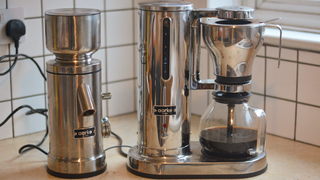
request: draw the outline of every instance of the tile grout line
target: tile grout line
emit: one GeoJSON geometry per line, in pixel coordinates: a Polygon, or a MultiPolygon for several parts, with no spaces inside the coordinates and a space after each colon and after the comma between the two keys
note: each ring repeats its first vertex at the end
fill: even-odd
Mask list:
{"type": "Polygon", "coordinates": [[[262,46],[264,47],[264,60],[265,66],[264,71],[265,69],[264,76],[264,95],[263,93],[264,99],[264,103],[263,107],[265,112],[266,112],[266,91],[267,81],[266,83],[267,77],[267,47],[266,45],[262,46]]]}
{"type": "MultiPolygon", "coordinates": [[[[207,49],[208,54],[207,52],[207,77],[209,80],[210,76],[210,69],[209,65],[210,61],[210,57],[209,53],[210,53],[207,49]]],[[[210,90],[208,90],[207,93],[207,106],[209,106],[210,102],[210,90]]]]}
{"type": "MultiPolygon", "coordinates": [[[[137,106],[136,107],[137,102],[137,98],[136,96],[137,92],[136,83],[135,85],[135,80],[133,80],[133,90],[134,92],[133,99],[134,97],[133,101],[134,105],[133,103],[134,112],[136,110],[137,106]]],[[[137,76],[136,75],[136,68],[135,70],[136,64],[136,50],[135,45],[132,46],[133,50],[133,77],[137,76]]],[[[135,31],[135,23],[136,25],[135,18],[135,10],[132,10],[133,18],[132,16],[133,24],[133,42],[134,44],[136,40],[135,37],[136,32],[135,31]]],[[[134,0],[132,0],[132,6],[134,9],[134,0]]]]}
{"type": "MultiPolygon", "coordinates": [[[[41,18],[42,32],[42,45],[43,49],[42,54],[43,52],[42,56],[43,60],[43,72],[46,73],[46,68],[45,51],[45,47],[46,49],[45,42],[45,34],[44,27],[45,29],[44,25],[45,26],[44,22],[44,18],[41,18]]],[[[44,103],[45,109],[48,109],[46,94],[47,89],[46,84],[48,83],[44,80],[43,79],[44,83],[44,103]]],[[[40,1],[41,14],[43,14],[43,0],[40,1]]]]}
{"type": "Polygon", "coordinates": [[[296,142],[296,138],[297,122],[297,114],[298,108],[297,110],[298,104],[298,84],[299,80],[298,82],[299,72],[299,53],[300,53],[298,49],[297,51],[297,66],[296,81],[296,95],[295,110],[295,115],[294,130],[294,139],[296,142]]]}
{"type": "Polygon", "coordinates": [[[116,83],[129,81],[136,80],[137,80],[137,77],[133,77],[135,78],[130,78],[118,80],[108,82],[104,83],[101,84],[105,85],[116,83]]]}
{"type": "MultiPolygon", "coordinates": [[[[107,70],[108,66],[108,51],[107,34],[107,10],[106,12],[107,6],[106,8],[107,4],[106,1],[108,0],[104,0],[104,11],[106,11],[102,13],[104,13],[104,26],[105,32],[104,30],[105,39],[104,37],[106,49],[105,50],[105,60],[104,58],[105,64],[105,70],[106,86],[106,92],[110,92],[108,90],[108,74],[107,70]]],[[[106,115],[108,118],[109,114],[109,102],[107,99],[106,104],[106,115]]]]}
{"type": "MultiPolygon", "coordinates": [[[[12,72],[11,70],[9,74],[10,76],[10,94],[11,108],[11,112],[13,112],[13,90],[12,83],[13,85],[12,76],[12,72]]],[[[14,124],[14,117],[13,115],[11,119],[12,123],[12,137],[15,137],[14,124]]],[[[8,54],[10,54],[10,49],[11,51],[10,45],[9,43],[8,46],[8,54]]],[[[9,57],[9,67],[11,67],[11,57],[9,57]]]]}
{"type": "MultiPolygon", "coordinates": [[[[297,50],[295,51],[300,50],[308,52],[320,53],[320,51],[316,51],[312,50],[304,49],[295,48],[282,46],[281,48],[283,48],[293,50],[297,50]]],[[[272,47],[280,47],[277,45],[273,45],[265,43],[264,45],[272,47]]]]}
{"type": "MultiPolygon", "coordinates": [[[[11,113],[13,110],[13,102],[12,98],[13,100],[12,96],[13,98],[12,93],[12,79],[11,70],[9,74],[10,78],[10,97],[11,113]]],[[[13,115],[11,119],[12,127],[11,126],[12,134],[12,138],[16,137],[15,136],[14,129],[14,120],[13,115]]],[[[10,44],[8,44],[7,54],[11,55],[10,54],[10,44]]],[[[9,56],[9,69],[11,66],[11,59],[9,56]]],[[[6,9],[8,9],[8,0],[5,1],[6,5],[6,9]]]]}
{"type": "MultiPolygon", "coordinates": [[[[320,108],[320,106],[306,103],[293,100],[282,98],[274,96],[266,95],[266,97],[275,99],[280,100],[286,101],[289,102],[296,103],[302,105],[308,106],[316,108],[320,108]]],[[[261,96],[265,96],[264,95],[260,93],[253,92],[251,93],[257,95],[261,96]]]]}
{"type": "MultiPolygon", "coordinates": [[[[13,110],[13,98],[12,83],[12,74],[11,70],[9,74],[10,78],[10,95],[11,109],[11,113],[13,110]]],[[[15,137],[14,124],[14,116],[11,117],[12,127],[11,126],[12,130],[12,135],[13,139],[15,137]]],[[[7,53],[10,55],[11,50],[10,45],[9,43],[8,46],[7,53]]],[[[9,69],[11,66],[11,59],[9,56],[9,69]]],[[[8,9],[8,0],[6,0],[6,9],[8,9]]]]}

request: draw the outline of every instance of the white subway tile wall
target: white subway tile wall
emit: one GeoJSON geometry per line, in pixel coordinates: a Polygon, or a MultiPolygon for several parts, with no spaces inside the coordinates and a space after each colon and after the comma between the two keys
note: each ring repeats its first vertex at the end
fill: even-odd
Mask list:
{"type": "MultiPolygon", "coordinates": [[[[0,101],[7,101],[5,100],[9,101],[11,97],[10,84],[10,76],[8,75],[4,76],[0,76],[0,86],[1,90],[0,97],[0,101]]],[[[9,69],[10,65],[9,67],[9,62],[7,61],[5,62],[1,62],[0,65],[0,71],[1,73],[4,72],[9,69]]]]}
{"type": "MultiPolygon", "coordinates": [[[[47,9],[64,8],[95,8],[101,10],[101,48],[92,56],[102,61],[102,92],[112,92],[112,100],[103,101],[103,116],[114,116],[134,112],[137,107],[137,96],[138,53],[137,36],[138,28],[137,3],[145,0],[123,0],[119,1],[109,0],[60,0],[0,0],[0,8],[24,7],[26,29],[26,40],[20,44],[19,52],[33,57],[39,63],[41,68],[45,72],[45,62],[54,58],[53,54],[45,48],[44,13],[47,9]]],[[[282,48],[281,65],[279,69],[277,67],[278,47],[264,45],[258,53],[253,66],[252,95],[250,102],[253,106],[265,109],[267,116],[267,132],[272,134],[320,146],[319,138],[320,134],[317,128],[320,124],[320,96],[318,91],[320,87],[319,79],[320,75],[320,49],[318,52],[299,49],[282,48]]],[[[0,123],[16,108],[21,105],[28,104],[36,108],[47,108],[47,89],[46,84],[32,62],[26,59],[19,59],[13,71],[5,76],[0,76],[0,106],[1,110],[0,123]]],[[[26,116],[27,109],[22,109],[10,119],[0,130],[0,139],[4,139],[45,130],[45,118],[37,114],[26,116]]],[[[192,91],[191,113],[201,115],[212,99],[211,91],[192,91]]],[[[210,53],[202,44],[201,52],[201,78],[215,78],[210,53]]],[[[0,45],[0,56],[10,53],[14,54],[15,50],[13,45],[0,45]]],[[[5,58],[0,64],[0,72],[4,72],[13,61],[5,58]]],[[[192,0],[195,8],[200,8],[206,5],[205,0],[198,1],[192,0]]]]}
{"type": "MultiPolygon", "coordinates": [[[[55,58],[53,54],[47,50],[45,39],[45,28],[44,13],[46,10],[59,8],[93,8],[101,10],[101,44],[100,48],[92,57],[102,61],[102,92],[112,92],[112,99],[103,101],[103,116],[112,116],[134,112],[136,105],[135,91],[136,67],[135,59],[137,48],[135,38],[136,8],[134,8],[134,0],[117,1],[109,0],[91,0],[90,2],[86,0],[58,0],[54,1],[48,0],[0,0],[0,9],[21,7],[24,9],[26,32],[25,41],[20,43],[19,52],[30,56],[34,58],[44,72],[46,62],[55,58]]],[[[29,105],[35,108],[47,108],[47,90],[46,83],[33,62],[28,59],[20,58],[11,73],[4,76],[0,76],[0,109],[1,107],[0,123],[16,108],[22,105],[29,105]]],[[[0,130],[0,139],[4,139],[32,133],[45,130],[45,118],[39,114],[25,115],[29,108],[23,108],[16,113],[0,130]]],[[[15,49],[13,45],[0,45],[0,56],[8,54],[15,54],[15,49]]],[[[13,62],[13,59],[6,58],[0,62],[0,73],[6,71],[13,62]]]]}

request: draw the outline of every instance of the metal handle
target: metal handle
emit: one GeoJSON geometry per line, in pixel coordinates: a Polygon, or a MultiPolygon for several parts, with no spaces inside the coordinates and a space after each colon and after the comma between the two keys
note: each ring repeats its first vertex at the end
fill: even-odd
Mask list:
{"type": "Polygon", "coordinates": [[[111,99],[112,97],[111,93],[101,93],[101,97],[103,101],[104,100],[111,99]]]}
{"type": "Polygon", "coordinates": [[[265,26],[267,27],[271,27],[278,28],[280,32],[279,48],[278,63],[278,69],[280,67],[281,55],[281,48],[282,44],[281,46],[282,42],[282,30],[281,26],[272,24],[267,24],[265,26]]]}

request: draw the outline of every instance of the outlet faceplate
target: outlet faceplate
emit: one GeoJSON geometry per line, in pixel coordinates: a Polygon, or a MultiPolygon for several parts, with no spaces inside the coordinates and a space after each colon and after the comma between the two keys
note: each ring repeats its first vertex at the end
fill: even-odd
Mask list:
{"type": "MultiPolygon", "coordinates": [[[[6,26],[7,22],[11,20],[12,19],[18,19],[24,22],[24,13],[23,8],[11,8],[9,9],[0,9],[0,45],[8,44],[13,43],[12,39],[6,36],[6,26]]],[[[21,37],[19,42],[21,42],[25,40],[25,35],[21,37]]]]}

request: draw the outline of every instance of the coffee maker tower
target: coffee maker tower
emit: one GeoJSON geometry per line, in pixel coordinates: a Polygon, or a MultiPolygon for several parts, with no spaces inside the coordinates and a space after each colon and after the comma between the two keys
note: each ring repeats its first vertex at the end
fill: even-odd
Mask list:
{"type": "Polygon", "coordinates": [[[129,150],[127,161],[127,170],[137,175],[154,178],[238,178],[258,175],[266,171],[267,165],[265,147],[266,125],[265,114],[263,110],[251,107],[247,103],[250,96],[251,71],[254,57],[262,45],[265,26],[276,27],[281,31],[281,26],[271,25],[253,19],[254,9],[240,6],[233,6],[214,9],[194,9],[190,2],[169,2],[146,2],[138,4],[139,32],[138,36],[139,58],[138,93],[138,144],[129,150]],[[200,141],[190,141],[190,90],[207,89],[214,90],[213,95],[214,100],[209,106],[201,118],[200,127],[200,141]],[[216,79],[200,79],[199,67],[201,27],[203,39],[212,55],[216,79]]]}

